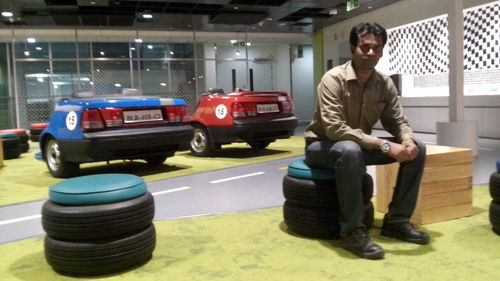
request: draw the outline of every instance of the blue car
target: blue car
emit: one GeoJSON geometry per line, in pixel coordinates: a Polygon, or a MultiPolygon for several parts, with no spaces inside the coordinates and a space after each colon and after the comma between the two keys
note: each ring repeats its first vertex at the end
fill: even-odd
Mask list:
{"type": "Polygon", "coordinates": [[[50,119],[48,127],[41,132],[39,140],[43,158],[51,175],[58,178],[65,178],[74,176],[78,171],[80,163],[84,163],[120,159],[144,159],[148,164],[155,165],[163,163],[167,157],[173,156],[176,151],[188,149],[193,135],[193,129],[190,123],[190,118],[186,104],[183,99],[143,96],[135,89],[122,89],[119,93],[105,96],[97,95],[90,91],[78,91],[73,93],[71,98],[62,100],[57,103],[50,119]]]}

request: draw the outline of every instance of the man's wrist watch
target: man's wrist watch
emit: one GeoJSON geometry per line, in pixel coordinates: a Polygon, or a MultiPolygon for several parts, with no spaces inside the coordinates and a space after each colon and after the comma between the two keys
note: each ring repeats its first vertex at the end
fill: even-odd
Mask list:
{"type": "Polygon", "coordinates": [[[380,148],[380,149],[383,153],[388,154],[386,153],[390,152],[391,147],[389,141],[385,140],[381,143],[380,148]]]}

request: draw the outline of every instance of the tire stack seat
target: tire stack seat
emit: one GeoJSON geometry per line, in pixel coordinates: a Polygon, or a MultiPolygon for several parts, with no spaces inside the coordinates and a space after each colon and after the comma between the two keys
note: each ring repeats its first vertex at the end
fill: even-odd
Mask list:
{"type": "Polygon", "coordinates": [[[489,218],[492,226],[492,230],[498,235],[500,235],[500,160],[496,160],[496,171],[491,174],[489,184],[489,189],[492,200],[490,204],[489,213],[489,218]]]}
{"type": "Polygon", "coordinates": [[[14,159],[19,157],[22,151],[21,150],[21,144],[19,136],[15,133],[10,132],[6,132],[4,133],[0,133],[0,135],[2,138],[3,155],[5,160],[14,159]]]}
{"type": "Polygon", "coordinates": [[[156,242],[155,228],[152,222],[154,215],[154,201],[152,196],[147,190],[146,184],[142,178],[127,174],[100,174],[73,178],[57,183],[49,188],[49,200],[45,202],[42,208],[42,225],[46,233],[44,244],[45,248],[45,257],[49,265],[58,273],[70,276],[95,276],[112,274],[122,272],[143,265],[151,259],[156,242]]]}
{"type": "MultiPolygon", "coordinates": [[[[283,179],[283,191],[285,199],[283,210],[284,220],[289,230],[293,232],[307,237],[327,239],[336,239],[340,237],[340,232],[338,202],[335,180],[335,173],[331,170],[312,168],[306,165],[303,158],[292,162],[288,166],[288,172],[283,179]]],[[[374,219],[374,207],[371,201],[373,194],[373,180],[370,175],[364,174],[362,188],[365,211],[364,223],[368,229],[373,225],[374,219]]]]}
{"type": "Polygon", "coordinates": [[[29,130],[29,136],[30,140],[34,142],[38,142],[39,141],[39,137],[42,131],[47,127],[48,127],[48,123],[34,123],[30,125],[29,130]]]}
{"type": "Polygon", "coordinates": [[[26,129],[6,129],[4,130],[0,130],[0,133],[14,133],[19,136],[20,142],[21,153],[24,153],[29,151],[29,137],[26,129]]]}

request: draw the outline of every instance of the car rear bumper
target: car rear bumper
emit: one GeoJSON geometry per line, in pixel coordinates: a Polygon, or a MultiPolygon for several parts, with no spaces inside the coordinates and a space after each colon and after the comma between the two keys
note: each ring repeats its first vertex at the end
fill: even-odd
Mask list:
{"type": "Polygon", "coordinates": [[[111,160],[116,159],[138,159],[161,154],[174,154],[175,151],[187,149],[194,133],[191,125],[180,125],[182,126],[156,127],[150,128],[130,129],[84,133],[84,140],[58,140],[60,150],[64,161],[80,163],[111,160]]]}
{"type": "Polygon", "coordinates": [[[288,138],[293,135],[298,123],[298,119],[293,116],[292,117],[269,119],[235,120],[233,122],[233,126],[217,126],[207,127],[207,130],[214,143],[241,142],[246,142],[264,140],[272,141],[276,139],[288,138]]]}

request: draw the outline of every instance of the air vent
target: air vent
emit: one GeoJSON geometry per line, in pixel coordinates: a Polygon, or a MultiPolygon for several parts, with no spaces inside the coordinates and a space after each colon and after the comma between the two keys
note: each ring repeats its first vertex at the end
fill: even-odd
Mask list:
{"type": "Polygon", "coordinates": [[[209,23],[216,24],[246,25],[250,25],[255,24],[263,20],[268,17],[268,13],[252,12],[221,12],[212,17],[209,21],[209,23]]]}

